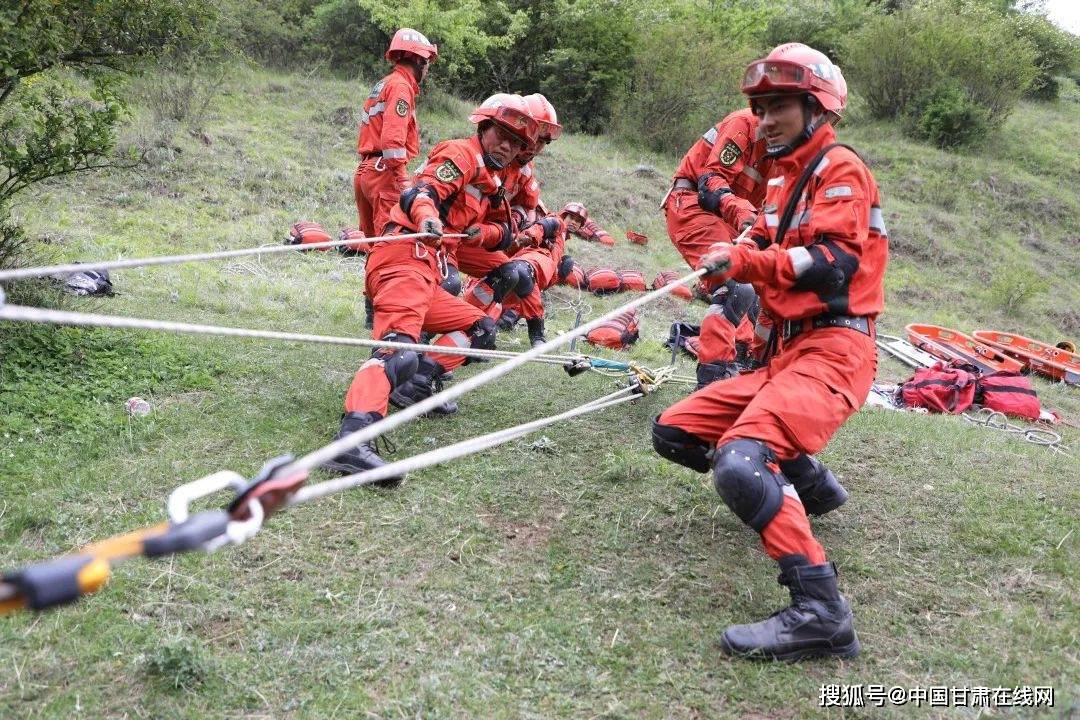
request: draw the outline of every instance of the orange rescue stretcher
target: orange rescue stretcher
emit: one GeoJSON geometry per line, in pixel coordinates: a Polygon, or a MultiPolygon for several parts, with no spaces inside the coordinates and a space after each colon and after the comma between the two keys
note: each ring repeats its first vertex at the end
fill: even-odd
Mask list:
{"type": "Polygon", "coordinates": [[[1031,370],[1047,377],[1073,385],[1080,385],[1080,354],[1046,343],[1016,334],[990,330],[978,330],[973,333],[974,338],[987,345],[1022,363],[1031,370]]]}
{"type": "Polygon", "coordinates": [[[906,329],[909,339],[915,347],[948,362],[953,360],[973,365],[985,374],[1002,371],[1017,372],[1024,370],[1024,364],[997,349],[956,330],[928,324],[908,324],[906,329]]]}

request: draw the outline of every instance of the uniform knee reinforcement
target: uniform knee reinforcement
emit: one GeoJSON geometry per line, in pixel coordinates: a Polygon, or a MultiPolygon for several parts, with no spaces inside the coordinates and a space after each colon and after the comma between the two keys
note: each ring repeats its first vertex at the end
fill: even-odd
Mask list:
{"type": "MultiPolygon", "coordinates": [[[[415,351],[390,348],[375,348],[372,353],[372,357],[377,357],[382,360],[383,368],[392,389],[408,381],[417,372],[419,357],[415,351]]],[[[404,343],[416,343],[415,338],[399,333],[387,333],[381,340],[404,343]]]]}
{"type": "Polygon", "coordinates": [[[452,295],[459,296],[462,290],[462,282],[460,273],[458,269],[452,265],[447,265],[447,277],[441,283],[442,288],[452,295]]]}
{"type": "Polygon", "coordinates": [[[728,507],[745,523],[760,534],[781,509],[787,480],[779,470],[773,452],[759,440],[739,439],[725,443],[717,448],[713,461],[714,482],[717,490],[728,507]]]}
{"type": "Polygon", "coordinates": [[[710,466],[710,444],[702,439],[677,427],[660,423],[658,415],[653,421],[652,428],[652,440],[655,451],[661,456],[676,463],[702,473],[707,472],[710,466]]]}
{"type": "Polygon", "coordinates": [[[485,317],[472,325],[469,330],[469,334],[471,338],[470,345],[472,348],[485,349],[494,349],[497,330],[497,325],[495,320],[489,317],[485,317]]]}

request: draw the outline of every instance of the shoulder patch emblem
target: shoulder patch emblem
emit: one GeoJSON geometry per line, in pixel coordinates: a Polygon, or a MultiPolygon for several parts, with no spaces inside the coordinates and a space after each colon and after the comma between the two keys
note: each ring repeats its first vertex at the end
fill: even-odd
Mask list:
{"type": "Polygon", "coordinates": [[[463,173],[453,161],[448,159],[441,164],[434,172],[436,178],[443,182],[450,183],[462,177],[463,173]]]}
{"type": "Polygon", "coordinates": [[[741,157],[742,151],[735,142],[729,140],[720,151],[719,159],[720,164],[725,167],[732,167],[741,157]]]}
{"type": "Polygon", "coordinates": [[[374,99],[378,97],[386,83],[385,78],[376,83],[373,87],[368,97],[370,99],[374,99]]]}
{"type": "Polygon", "coordinates": [[[396,104],[395,111],[398,116],[404,117],[408,114],[409,110],[409,105],[407,101],[403,99],[399,99],[396,104]]]}

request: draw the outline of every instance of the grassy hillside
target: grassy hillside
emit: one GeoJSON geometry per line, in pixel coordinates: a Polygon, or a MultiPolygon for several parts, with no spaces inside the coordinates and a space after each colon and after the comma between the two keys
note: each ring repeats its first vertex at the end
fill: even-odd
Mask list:
{"type": "MultiPolygon", "coordinates": [[[[979,686],[1054,685],[1057,715],[1068,715],[1077,692],[1077,461],[953,418],[865,411],[842,428],[822,456],[853,492],[847,506],[814,524],[852,602],[865,652],[855,661],[765,666],[726,659],[717,638],[727,624],[758,619],[787,601],[755,536],[723,507],[709,480],[656,458],[648,444],[648,421],[686,389],[672,385],[632,406],[598,413],[474,458],[416,474],[397,492],[359,490],[276,516],[260,535],[239,549],[124,566],[103,593],[58,612],[0,618],[0,716],[93,717],[816,717],[822,683],[979,686]]],[[[162,502],[172,488],[221,468],[252,474],[269,456],[315,449],[333,436],[347,382],[367,354],[352,349],[127,333],[5,328],[7,354],[0,368],[0,568],[34,561],[163,517],[162,502]],[[146,418],[126,418],[122,402],[133,394],[149,398],[155,410],[146,418]]],[[[278,243],[294,220],[316,219],[332,230],[355,222],[351,196],[356,110],[367,87],[334,80],[243,71],[229,78],[200,131],[160,141],[150,110],[137,117],[125,141],[153,147],[146,168],[56,181],[16,208],[49,259],[98,259],[278,243]]],[[[1023,107],[992,146],[974,155],[953,155],[911,143],[886,124],[856,126],[844,138],[865,151],[882,187],[894,245],[883,329],[897,333],[914,318],[971,328],[986,325],[1052,339],[1077,335],[1080,160],[1076,103],[1023,107]]],[[[117,298],[69,303],[110,313],[340,335],[362,334],[362,263],[333,253],[271,257],[116,273],[117,298]]],[[[580,261],[656,271],[681,266],[657,209],[677,158],[647,154],[609,138],[566,136],[539,160],[549,204],[581,199],[620,242],[613,250],[574,241],[570,251],[580,261]],[[620,239],[628,227],[652,238],[646,249],[620,239]]],[[[392,434],[401,456],[583,403],[610,390],[612,380],[537,365],[466,397],[454,420],[422,420],[392,434]]],[[[634,357],[655,366],[668,362],[661,343],[672,320],[700,318],[703,307],[669,299],[646,308],[634,357]]],[[[445,98],[429,101],[422,117],[425,144],[469,130],[463,103],[445,98]]],[[[620,303],[558,288],[549,295],[551,333],[571,326],[577,308],[593,316],[620,303]]],[[[1038,381],[1044,403],[1080,418],[1077,391],[1038,381]]],[[[524,348],[524,330],[500,337],[500,348],[524,348]]],[[[880,376],[903,380],[907,369],[883,360],[880,376]]],[[[1066,427],[1065,442],[1079,446],[1077,430],[1066,427]]]]}

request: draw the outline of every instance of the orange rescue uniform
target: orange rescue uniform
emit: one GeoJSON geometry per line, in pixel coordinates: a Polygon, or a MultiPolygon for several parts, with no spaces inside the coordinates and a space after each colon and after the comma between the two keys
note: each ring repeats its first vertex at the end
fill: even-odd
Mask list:
{"type": "Polygon", "coordinates": [[[419,135],[415,112],[415,100],[420,88],[408,64],[398,63],[391,73],[374,85],[363,107],[357,145],[360,161],[353,178],[354,192],[361,230],[369,237],[382,234],[391,209],[397,202],[407,183],[406,165],[419,153],[419,135]]]}
{"type": "MultiPolygon", "coordinates": [[[[777,239],[775,232],[794,185],[816,154],[836,139],[832,125],[824,125],[806,144],[776,161],[763,206],[751,233],[763,251],[742,244],[731,248],[732,268],[720,278],[753,283],[765,310],[776,318],[784,339],[783,350],[762,369],[710,384],[667,409],[657,422],[680,429],[715,447],[741,438],[763,441],[782,462],[821,451],[834,432],[864,403],[876,373],[877,360],[873,322],[884,306],[883,282],[889,248],[876,183],[861,159],[845,147],[833,147],[817,165],[785,237],[777,239]]],[[[824,562],[824,552],[812,535],[805,515],[795,499],[786,496],[783,510],[761,531],[766,550],[774,559],[801,553],[815,563],[824,562]]]]}
{"type": "MultiPolygon", "coordinates": [[[[373,337],[380,339],[393,332],[417,340],[422,332],[445,333],[434,343],[452,347],[468,347],[471,343],[470,330],[482,322],[490,322],[483,312],[445,291],[440,285],[443,278],[441,267],[457,248],[458,240],[447,238],[438,250],[417,240],[378,243],[373,246],[366,267],[366,292],[372,299],[375,311],[373,337]]],[[[457,234],[478,223],[488,212],[491,197],[500,190],[501,180],[486,168],[479,139],[473,138],[445,141],[434,148],[421,172],[417,174],[414,185],[391,210],[388,230],[394,234],[414,234],[426,217],[441,217],[446,234],[457,234]]],[[[391,387],[380,356],[374,356],[356,373],[345,400],[345,412],[378,412],[385,416],[391,387]]],[[[464,363],[464,356],[440,354],[431,358],[447,371],[464,363]]]]}

